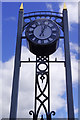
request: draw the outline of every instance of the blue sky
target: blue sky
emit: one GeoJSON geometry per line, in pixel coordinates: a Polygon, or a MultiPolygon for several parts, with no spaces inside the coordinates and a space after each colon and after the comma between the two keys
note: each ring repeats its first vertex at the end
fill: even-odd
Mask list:
{"type": "MultiPolygon", "coordinates": [[[[11,58],[15,51],[15,45],[16,43],[15,38],[16,40],[17,27],[18,11],[19,11],[20,3],[16,3],[18,2],[14,3],[2,3],[2,7],[3,15],[2,13],[3,25],[2,23],[3,30],[2,34],[6,34],[4,35],[3,36],[3,48],[2,46],[3,50],[3,56],[4,54],[2,61],[3,59],[3,62],[9,59],[10,58],[11,58]],[[6,43],[9,42],[9,44],[6,43]],[[10,18],[12,17],[13,19],[10,18]],[[4,49],[5,47],[5,51],[4,49]],[[8,31],[9,30],[11,31],[8,31]],[[6,38],[8,39],[5,39],[6,38]]],[[[24,12],[29,12],[37,10],[49,10],[46,8],[46,4],[44,3],[38,3],[32,2],[30,3],[25,3],[24,6],[24,12]]],[[[54,3],[53,6],[54,10],[57,11],[59,10],[58,3],[54,3]]]]}
{"type": "MultiPolygon", "coordinates": [[[[9,3],[11,2],[6,2],[4,3],[3,1],[2,6],[2,21],[3,19],[2,26],[2,32],[3,42],[2,40],[3,44],[2,45],[3,59],[2,58],[3,62],[4,62],[10,59],[15,52],[15,50],[16,40],[15,42],[17,31],[17,25],[18,13],[20,5],[20,3],[18,2],[14,3],[16,2],[11,3],[13,2],[9,3]]],[[[40,10],[49,10],[46,6],[47,3],[34,2],[26,3],[25,1],[24,8],[24,12],[28,12],[40,10]]],[[[78,39],[78,27],[75,23],[71,25],[73,27],[73,31],[70,32],[70,41],[71,39],[73,43],[76,43],[78,39]]],[[[56,4],[55,1],[53,5],[52,3],[52,7],[54,11],[59,11],[59,4],[62,4],[57,2],[56,4]]]]}
{"type": "MultiPolygon", "coordinates": [[[[15,54],[16,41],[17,31],[18,16],[19,8],[21,3],[19,2],[6,2],[4,3],[3,1],[2,6],[2,60],[0,57],[0,61],[4,64],[6,63],[6,67],[7,65],[7,64],[12,58],[15,54]]],[[[60,6],[64,4],[63,3],[55,2],[57,3],[53,2],[54,3],[42,2],[43,3],[39,2],[24,2],[24,12],[38,11],[45,10],[45,11],[49,10],[60,11],[60,6]]],[[[78,38],[78,24],[75,19],[74,17],[74,20],[68,22],[70,22],[69,25],[70,23],[69,35],[71,46],[71,54],[73,58],[73,61],[77,61],[78,50],[77,52],[76,48],[77,50],[78,38]]],[[[77,111],[78,105],[78,93],[77,82],[74,82],[73,84],[74,88],[73,91],[74,99],[74,103],[76,111],[77,111]]],[[[58,116],[66,117],[66,111],[64,107],[61,107],[63,108],[57,110],[57,114],[58,113],[55,117],[60,117],[58,116]]],[[[66,99],[64,98],[66,98],[65,92],[62,96],[62,98],[66,99]]],[[[24,46],[26,46],[26,40],[24,40],[23,45],[24,46]]],[[[74,3],[67,3],[69,7],[69,4],[74,5],[72,4],[74,3]]],[[[76,113],[75,115],[77,118],[78,114],[78,113],[76,113]]],[[[78,72],[77,70],[76,73],[78,72]]],[[[74,81],[76,81],[75,79],[74,81]]]]}

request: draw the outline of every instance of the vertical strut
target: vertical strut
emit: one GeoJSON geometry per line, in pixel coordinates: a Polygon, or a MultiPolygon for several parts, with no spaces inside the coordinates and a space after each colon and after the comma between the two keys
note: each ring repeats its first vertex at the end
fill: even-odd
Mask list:
{"type": "Polygon", "coordinates": [[[42,106],[45,112],[46,116],[47,119],[48,112],[49,114],[50,112],[50,88],[49,84],[50,86],[49,80],[50,82],[49,77],[49,55],[48,57],[46,56],[41,57],[43,56],[36,56],[36,71],[35,86],[35,114],[37,118],[38,118],[40,110],[41,110],[41,108],[42,106]],[[40,80],[44,85],[44,80],[46,80],[46,82],[44,86],[43,90],[41,89],[40,80]],[[41,70],[40,65],[45,65],[46,67],[42,69],[41,70]],[[48,91],[48,95],[45,94],[47,93],[44,93],[47,89],[48,91]],[[44,99],[43,100],[39,98],[43,96],[44,96],[44,99]],[[40,105],[37,104],[37,101],[40,102],[40,105]],[[38,95],[37,93],[39,90],[40,94],[38,95]],[[45,105],[45,103],[47,100],[47,105],[45,105]]]}
{"type": "Polygon", "coordinates": [[[49,72],[49,55],[48,57],[48,113],[50,113],[50,85],[49,72]]]}
{"type": "MultiPolygon", "coordinates": [[[[35,110],[34,108],[35,112],[35,116],[36,114],[36,103],[37,105],[36,101],[37,91],[37,86],[38,78],[37,71],[37,67],[36,69],[36,73],[35,77],[36,75],[35,82],[35,110]]],[[[36,67],[37,65],[37,55],[36,57],[36,67]]]]}
{"type": "Polygon", "coordinates": [[[19,10],[18,25],[17,38],[16,47],[15,58],[14,71],[13,80],[12,91],[11,102],[10,115],[10,119],[14,118],[15,119],[16,119],[17,109],[17,103],[18,99],[17,101],[18,97],[18,92],[19,82],[19,78],[20,64],[21,50],[21,45],[22,41],[21,36],[22,38],[23,24],[23,9],[21,9],[19,10]]]}
{"type": "Polygon", "coordinates": [[[65,58],[66,72],[66,85],[67,97],[67,101],[68,115],[69,120],[71,119],[74,120],[74,112],[73,99],[72,84],[72,80],[71,67],[70,52],[69,41],[69,37],[68,24],[67,9],[64,9],[63,12],[63,17],[64,31],[64,42],[65,54],[65,58]]]}

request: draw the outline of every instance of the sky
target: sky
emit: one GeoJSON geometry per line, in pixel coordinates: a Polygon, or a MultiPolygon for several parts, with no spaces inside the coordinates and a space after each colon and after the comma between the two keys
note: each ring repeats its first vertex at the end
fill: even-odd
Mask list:
{"type": "MultiPolygon", "coordinates": [[[[9,117],[10,106],[11,98],[12,80],[13,80],[14,60],[16,43],[17,30],[18,18],[19,8],[21,3],[19,2],[13,2],[5,1],[7,2],[2,2],[2,5],[0,4],[2,7],[2,14],[0,13],[2,17],[2,29],[0,26],[0,34],[2,31],[2,41],[0,41],[1,42],[2,42],[1,48],[2,46],[2,54],[0,57],[0,85],[2,84],[2,88],[0,87],[1,95],[2,95],[0,99],[0,109],[2,105],[2,113],[0,113],[0,118],[5,117],[9,117]]],[[[68,2],[66,3],[68,10],[69,31],[70,49],[72,72],[73,92],[74,103],[74,107],[75,115],[76,119],[78,116],[78,53],[79,55],[78,46],[78,3],[74,1],[75,2],[68,2]]],[[[30,117],[29,113],[28,115],[29,110],[34,109],[34,97],[35,69],[35,64],[22,64],[20,71],[19,91],[18,104],[17,117],[25,118],[26,117],[30,117]]],[[[50,72],[51,94],[51,110],[57,111],[55,117],[58,118],[63,118],[67,117],[67,113],[66,92],[65,73],[65,69],[63,65],[63,64],[58,65],[56,64],[51,64],[50,67],[50,72]],[[58,73],[58,75],[55,74],[58,73]]],[[[62,12],[63,6],[63,1],[57,2],[26,2],[26,1],[22,4],[24,4],[24,13],[28,12],[39,11],[46,11],[48,10],[53,11],[62,12]]],[[[30,56],[31,60],[35,60],[35,55],[29,52],[28,47],[27,49],[27,44],[26,40],[23,40],[22,43],[22,49],[21,56],[21,60],[25,60],[29,58],[30,56]]],[[[55,56],[56,58],[57,56],[58,60],[64,60],[64,53],[63,42],[64,41],[60,40],[59,47],[57,51],[54,54],[50,55],[50,60],[54,60],[55,56]]]]}

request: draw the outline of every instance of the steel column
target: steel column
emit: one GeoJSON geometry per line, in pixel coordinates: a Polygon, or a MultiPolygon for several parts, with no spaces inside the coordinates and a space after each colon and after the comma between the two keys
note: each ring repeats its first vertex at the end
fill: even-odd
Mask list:
{"type": "Polygon", "coordinates": [[[49,56],[42,56],[44,57],[40,56],[37,56],[36,59],[36,81],[35,85],[36,83],[35,92],[35,107],[36,105],[35,110],[36,117],[38,117],[40,111],[39,107],[40,108],[42,105],[44,110],[45,110],[46,116],[47,118],[47,114],[50,113],[50,94],[49,87],[50,89],[49,84],[49,80],[50,82],[49,75],[49,56]],[[45,85],[42,91],[41,86],[41,84],[40,86],[39,81],[42,81],[43,84],[44,79],[46,81],[45,85]],[[41,70],[40,67],[41,63],[42,64],[46,66],[47,67],[43,69],[45,70],[41,70]],[[37,88],[40,92],[40,93],[38,96],[37,93],[37,88]],[[39,99],[41,98],[39,97],[44,96],[44,100],[39,99]],[[40,106],[37,105],[37,101],[41,102],[40,103],[40,106]],[[45,91],[48,90],[48,95],[45,94],[45,91]],[[48,106],[44,106],[46,105],[43,103],[47,102],[48,106]],[[40,80],[39,78],[40,76],[40,80]],[[38,110],[37,108],[38,106],[38,110]]]}
{"type": "Polygon", "coordinates": [[[68,22],[67,9],[64,9],[63,12],[63,19],[64,33],[64,42],[65,56],[65,63],[66,77],[66,84],[67,98],[67,103],[68,113],[68,117],[69,119],[72,118],[72,120],[74,120],[74,112],[73,99],[72,86],[72,82],[71,67],[70,53],[69,40],[69,35],[68,26],[68,22]]]}
{"type": "Polygon", "coordinates": [[[22,39],[21,40],[23,28],[23,13],[24,13],[22,9],[19,10],[18,23],[17,37],[16,48],[15,57],[14,72],[13,79],[12,92],[11,101],[10,116],[10,120],[12,118],[16,119],[17,109],[17,105],[18,93],[19,79],[20,64],[21,51],[21,47],[22,39]]]}

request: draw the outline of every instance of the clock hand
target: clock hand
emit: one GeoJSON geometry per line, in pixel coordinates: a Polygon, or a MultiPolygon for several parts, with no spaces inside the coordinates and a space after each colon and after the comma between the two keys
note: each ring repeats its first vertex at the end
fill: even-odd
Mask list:
{"type": "Polygon", "coordinates": [[[44,30],[48,27],[44,25],[44,26],[45,27],[41,26],[41,32],[39,36],[44,36],[44,30]]]}
{"type": "Polygon", "coordinates": [[[39,36],[43,36],[42,35],[44,36],[43,31],[44,33],[44,28],[42,24],[41,26],[41,32],[39,36]]]}
{"type": "Polygon", "coordinates": [[[44,24],[41,29],[41,32],[44,37],[43,33],[44,31],[44,24]]]}

